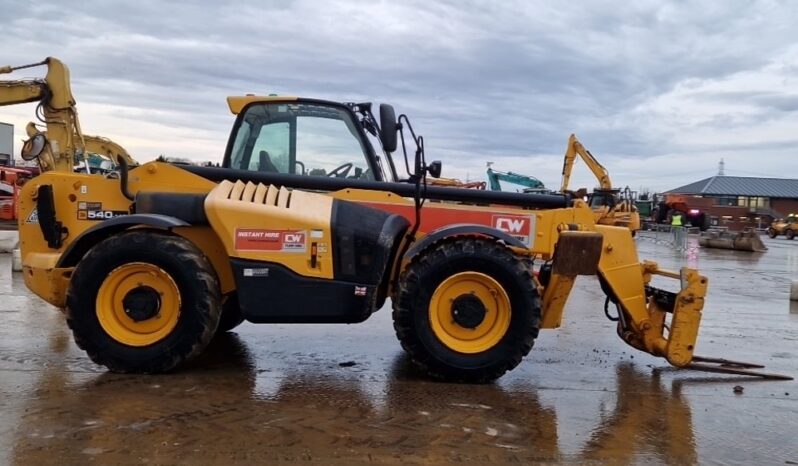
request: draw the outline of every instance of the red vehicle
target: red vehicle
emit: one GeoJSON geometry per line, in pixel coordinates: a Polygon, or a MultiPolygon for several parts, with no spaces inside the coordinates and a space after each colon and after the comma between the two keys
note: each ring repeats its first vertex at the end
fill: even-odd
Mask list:
{"type": "Polygon", "coordinates": [[[651,214],[652,219],[657,223],[669,223],[673,212],[680,212],[685,220],[685,226],[699,227],[702,232],[710,227],[710,219],[709,210],[713,205],[713,200],[709,198],[704,198],[681,194],[664,194],[655,201],[655,207],[651,214]]]}
{"type": "Polygon", "coordinates": [[[22,185],[28,180],[32,178],[34,174],[31,170],[11,167],[0,167],[0,221],[8,221],[15,222],[17,219],[17,200],[19,191],[22,185]]]}

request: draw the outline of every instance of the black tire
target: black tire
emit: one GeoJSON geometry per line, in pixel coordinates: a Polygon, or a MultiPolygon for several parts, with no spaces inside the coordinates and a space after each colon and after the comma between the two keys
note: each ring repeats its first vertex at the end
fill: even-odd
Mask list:
{"type": "Polygon", "coordinates": [[[649,217],[651,218],[652,222],[656,224],[661,223],[659,218],[660,216],[659,214],[660,212],[658,208],[654,208],[651,212],[649,217]]]}
{"type": "Polygon", "coordinates": [[[794,231],[792,229],[788,229],[785,231],[785,235],[788,240],[793,240],[795,235],[794,231]]]}
{"type": "Polygon", "coordinates": [[[218,334],[233,330],[246,320],[240,309],[237,293],[234,292],[227,295],[222,306],[222,310],[218,326],[216,332],[218,334]]]}
{"type": "Polygon", "coordinates": [[[393,299],[393,314],[394,326],[398,339],[415,364],[432,377],[449,381],[480,383],[492,381],[517,366],[532,348],[539,331],[541,312],[539,295],[531,277],[531,271],[526,262],[501,243],[481,238],[463,237],[446,239],[434,244],[413,259],[400,278],[397,292],[393,299]],[[491,347],[479,353],[467,354],[452,350],[435,335],[430,322],[429,313],[430,302],[436,289],[446,278],[461,272],[477,272],[487,275],[500,284],[507,294],[510,302],[510,324],[500,341],[491,347]]]}
{"type": "Polygon", "coordinates": [[[711,226],[711,222],[709,217],[708,217],[706,213],[701,213],[699,217],[699,224],[698,226],[700,231],[704,231],[708,230],[711,226]]]}
{"type": "Polygon", "coordinates": [[[773,228],[771,227],[767,229],[767,233],[770,238],[776,238],[778,235],[777,231],[773,228]]]}
{"type": "Polygon", "coordinates": [[[156,231],[136,230],[109,237],[92,248],[78,264],[73,273],[67,295],[67,322],[73,333],[77,345],[84,350],[95,363],[105,366],[113,372],[132,373],[158,373],[168,371],[199,354],[211,340],[218,325],[221,309],[218,279],[210,262],[198,248],[186,239],[156,231]],[[179,312],[174,328],[161,339],[145,346],[132,346],[118,341],[106,332],[99,320],[96,308],[98,293],[106,278],[119,267],[133,264],[144,264],[158,267],[170,277],[180,294],[179,312]]]}

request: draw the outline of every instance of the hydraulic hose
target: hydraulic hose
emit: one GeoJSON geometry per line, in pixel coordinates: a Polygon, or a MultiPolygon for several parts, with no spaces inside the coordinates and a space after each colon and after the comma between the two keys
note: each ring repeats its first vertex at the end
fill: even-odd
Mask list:
{"type": "Polygon", "coordinates": [[[128,172],[129,170],[128,163],[123,157],[119,157],[118,161],[120,166],[120,189],[122,194],[128,199],[132,201],[136,198],[129,192],[128,187],[128,172]]]}

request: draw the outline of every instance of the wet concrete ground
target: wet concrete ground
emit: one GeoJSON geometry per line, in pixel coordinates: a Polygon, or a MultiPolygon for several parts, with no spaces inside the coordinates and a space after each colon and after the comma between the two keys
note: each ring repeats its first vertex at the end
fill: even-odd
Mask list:
{"type": "MultiPolygon", "coordinates": [[[[337,464],[414,464],[567,462],[625,464],[798,464],[798,382],[768,382],[669,369],[665,362],[627,348],[614,334],[614,325],[603,317],[603,296],[594,278],[580,278],[567,307],[564,329],[543,331],[529,358],[494,385],[469,386],[438,383],[421,378],[407,362],[393,334],[388,307],[360,325],[244,325],[235,333],[217,339],[199,360],[179,373],[157,376],[127,376],[111,374],[92,364],[74,344],[60,314],[25,291],[20,275],[8,279],[10,255],[0,259],[0,362],[0,464],[243,464],[294,463],[337,464]],[[737,384],[745,389],[741,395],[732,390],[737,384]],[[357,363],[349,368],[338,364],[350,361],[357,363]]],[[[771,250],[762,254],[692,248],[685,253],[674,252],[662,244],[642,237],[638,242],[641,256],[674,268],[682,264],[699,267],[711,281],[697,353],[765,363],[770,371],[798,375],[798,305],[790,313],[789,280],[798,278],[798,241],[764,240],[771,250]]]]}

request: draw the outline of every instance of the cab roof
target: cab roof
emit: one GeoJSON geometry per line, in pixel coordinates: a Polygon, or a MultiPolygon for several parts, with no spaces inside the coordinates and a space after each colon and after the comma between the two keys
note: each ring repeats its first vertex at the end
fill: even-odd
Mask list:
{"type": "Polygon", "coordinates": [[[327,104],[341,106],[341,102],[328,101],[324,100],[303,98],[295,96],[261,95],[247,95],[243,96],[231,96],[227,97],[227,100],[229,108],[232,113],[238,115],[248,104],[259,102],[268,102],[272,103],[277,102],[293,102],[302,101],[327,104]]]}

